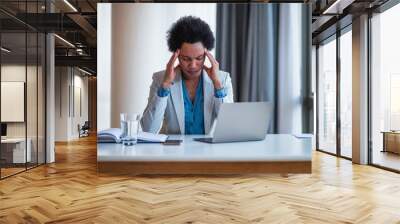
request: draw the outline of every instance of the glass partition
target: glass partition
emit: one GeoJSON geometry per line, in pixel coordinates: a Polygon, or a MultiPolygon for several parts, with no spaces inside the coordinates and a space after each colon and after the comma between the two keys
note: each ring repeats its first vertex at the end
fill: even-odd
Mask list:
{"type": "MultiPolygon", "coordinates": [[[[0,109],[1,113],[1,132],[2,134],[0,148],[0,178],[2,179],[36,166],[45,162],[45,62],[46,55],[45,50],[45,35],[34,28],[15,18],[12,13],[8,14],[2,11],[0,14],[0,37],[1,55],[0,59],[1,103],[0,109]]],[[[37,1],[31,2],[23,1],[19,1],[16,8],[15,2],[1,2],[0,7],[4,7],[8,9],[15,9],[18,16],[23,16],[25,12],[32,13],[39,13],[43,11],[44,1],[37,1]]]]}
{"type": "Polygon", "coordinates": [[[27,79],[26,83],[27,87],[27,96],[26,100],[27,108],[26,106],[27,114],[27,140],[28,148],[26,149],[30,151],[30,160],[27,164],[28,168],[32,167],[37,165],[38,151],[38,143],[37,139],[38,125],[38,100],[37,102],[38,94],[38,90],[37,86],[38,82],[38,47],[37,49],[38,41],[38,36],[36,32],[28,32],[27,35],[27,79]]]}
{"type": "Polygon", "coordinates": [[[2,178],[26,170],[26,162],[30,162],[31,155],[29,149],[29,145],[26,141],[26,93],[26,80],[27,70],[26,61],[27,57],[26,46],[26,32],[3,33],[1,35],[1,88],[1,120],[2,128],[1,153],[1,162],[2,160],[1,172],[2,178]]]}
{"type": "Polygon", "coordinates": [[[46,159],[45,144],[45,110],[46,112],[45,105],[45,101],[46,97],[45,95],[46,91],[45,90],[46,86],[45,81],[46,81],[45,76],[46,55],[45,48],[46,43],[45,34],[41,33],[38,33],[38,53],[37,76],[37,103],[38,101],[37,110],[37,132],[38,130],[37,137],[37,154],[38,152],[37,160],[38,164],[44,164],[46,159]]]}

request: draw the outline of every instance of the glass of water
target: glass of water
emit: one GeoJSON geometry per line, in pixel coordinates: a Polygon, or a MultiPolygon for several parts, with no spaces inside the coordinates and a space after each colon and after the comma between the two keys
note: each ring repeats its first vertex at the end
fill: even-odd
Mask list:
{"type": "Polygon", "coordinates": [[[140,114],[132,113],[121,113],[121,125],[122,133],[121,137],[123,145],[133,145],[137,143],[137,137],[139,129],[140,114]]]}
{"type": "Polygon", "coordinates": [[[125,137],[127,133],[127,113],[120,113],[120,127],[122,132],[120,137],[121,139],[125,137]]]}

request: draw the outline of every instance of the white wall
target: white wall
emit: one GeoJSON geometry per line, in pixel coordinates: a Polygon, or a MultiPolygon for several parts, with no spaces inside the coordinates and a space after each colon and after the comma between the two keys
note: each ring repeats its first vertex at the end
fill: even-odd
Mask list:
{"type": "MultiPolygon", "coordinates": [[[[52,33],[48,33],[46,36],[46,71],[45,81],[46,85],[46,109],[45,107],[46,113],[46,128],[45,126],[46,132],[46,163],[50,163],[55,162],[55,38],[52,33]]],[[[46,8],[48,8],[50,12],[54,12],[54,5],[49,2],[51,1],[46,1],[46,8]]]]}
{"type": "Polygon", "coordinates": [[[78,128],[78,124],[83,125],[84,122],[88,120],[88,78],[85,76],[77,69],[69,67],[56,67],[55,94],[55,141],[67,141],[79,138],[78,128]],[[76,105],[81,105],[82,113],[79,112],[79,107],[76,105]],[[80,90],[80,98],[79,95],[78,90],[80,90]]]}
{"type": "Polygon", "coordinates": [[[163,4],[154,4],[138,3],[136,4],[98,4],[98,49],[103,52],[98,52],[98,130],[119,126],[119,113],[124,112],[137,112],[142,113],[147,103],[147,99],[150,85],[152,80],[152,74],[157,71],[163,70],[171,55],[168,50],[166,38],[166,33],[172,24],[181,17],[187,15],[191,15],[199,17],[208,23],[215,35],[216,23],[216,4],[212,3],[208,4],[195,4],[185,3],[163,4]],[[112,18],[111,22],[108,20],[112,18]]]}
{"type": "Polygon", "coordinates": [[[111,3],[97,3],[97,9],[98,13],[97,18],[97,73],[98,80],[97,78],[97,126],[98,130],[102,130],[111,127],[111,116],[110,118],[111,110],[111,85],[110,87],[111,79],[111,36],[111,3]]]}
{"type": "Polygon", "coordinates": [[[79,137],[78,129],[77,128],[78,124],[83,125],[85,121],[88,121],[88,77],[86,76],[82,76],[83,73],[80,73],[76,74],[77,70],[75,70],[74,81],[75,90],[74,95],[75,93],[74,100],[74,107],[75,113],[73,113],[72,126],[72,130],[71,135],[75,138],[79,137]],[[78,94],[77,90],[80,90],[80,99],[78,98],[78,94]]]}
{"type": "Polygon", "coordinates": [[[68,141],[68,109],[69,105],[68,100],[69,100],[68,91],[69,82],[68,69],[67,67],[56,67],[55,70],[55,128],[55,141],[68,141]]]}

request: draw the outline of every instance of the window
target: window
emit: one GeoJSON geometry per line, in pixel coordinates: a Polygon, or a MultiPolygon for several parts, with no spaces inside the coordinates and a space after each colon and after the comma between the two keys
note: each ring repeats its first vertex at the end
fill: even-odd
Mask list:
{"type": "MultiPolygon", "coordinates": [[[[397,5],[379,14],[374,15],[371,19],[371,39],[372,43],[371,56],[372,63],[371,80],[371,97],[370,101],[371,107],[371,120],[372,160],[373,164],[397,170],[400,170],[400,155],[387,150],[384,146],[384,136],[383,132],[387,132],[400,130],[400,103],[399,99],[400,93],[400,65],[398,57],[400,50],[400,33],[397,27],[400,20],[400,5],[397,5]]],[[[395,139],[400,139],[400,133],[397,133],[395,139]]],[[[400,147],[400,141],[396,141],[398,145],[395,147],[400,147]]]]}
{"type": "Polygon", "coordinates": [[[336,131],[336,86],[337,78],[336,69],[336,41],[335,36],[329,39],[331,39],[319,46],[318,51],[318,88],[318,138],[318,148],[321,150],[336,154],[336,131]]]}
{"type": "Polygon", "coordinates": [[[343,33],[340,37],[340,145],[340,154],[345,157],[352,158],[352,38],[351,25],[348,31],[343,33]]]}

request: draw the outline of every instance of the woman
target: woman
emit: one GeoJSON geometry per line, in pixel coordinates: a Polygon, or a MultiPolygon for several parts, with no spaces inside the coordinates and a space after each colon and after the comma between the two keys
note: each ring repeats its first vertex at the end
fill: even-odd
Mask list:
{"type": "Polygon", "coordinates": [[[219,65],[213,56],[209,51],[213,49],[215,41],[213,34],[208,24],[198,18],[190,16],[180,18],[169,30],[167,37],[169,50],[173,53],[164,71],[157,72],[154,74],[147,105],[141,121],[142,129],[147,132],[158,133],[163,124],[163,131],[167,134],[209,134],[213,123],[217,115],[219,108],[222,103],[229,103],[233,102],[232,86],[229,74],[219,70],[219,65]],[[212,67],[207,67],[204,63],[206,58],[208,58],[212,67]],[[179,63],[174,66],[177,59],[179,63]]]}

